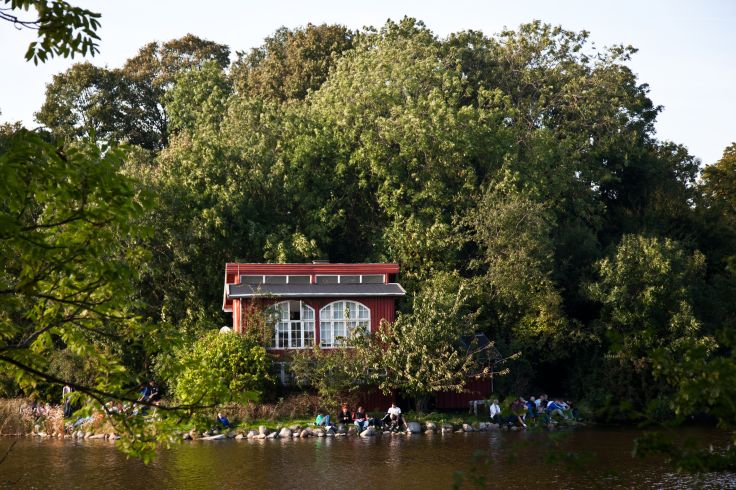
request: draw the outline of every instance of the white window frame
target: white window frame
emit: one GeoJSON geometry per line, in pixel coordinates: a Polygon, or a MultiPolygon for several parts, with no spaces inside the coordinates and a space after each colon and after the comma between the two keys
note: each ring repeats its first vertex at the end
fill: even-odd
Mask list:
{"type": "Polygon", "coordinates": [[[300,320],[290,320],[290,312],[291,302],[296,300],[287,300],[275,303],[268,308],[269,312],[275,315],[276,319],[273,328],[273,340],[268,349],[275,350],[298,349],[311,349],[314,345],[316,332],[315,327],[316,321],[315,317],[316,313],[315,309],[303,301],[299,301],[300,307],[300,320]],[[282,328],[285,328],[286,336],[286,345],[280,345],[279,334],[282,328]],[[294,324],[299,324],[299,335],[297,339],[292,339],[292,333],[294,329],[294,324]],[[286,305],[286,319],[282,318],[282,314],[281,305],[286,305]],[[305,340],[311,330],[311,344],[307,344],[305,340]],[[305,312],[311,312],[311,318],[305,318],[305,312]]]}
{"type": "MultiPolygon", "coordinates": [[[[386,282],[386,275],[377,273],[375,274],[315,274],[315,284],[319,283],[317,277],[322,277],[327,276],[331,277],[336,276],[338,281],[337,284],[341,284],[341,277],[346,276],[357,276],[360,278],[359,281],[360,284],[364,283],[363,278],[365,276],[382,276],[384,285],[386,282]]],[[[347,283],[350,284],[357,284],[355,283],[347,283]]],[[[373,284],[378,284],[376,283],[370,283],[373,284]]]]}
{"type": "Polygon", "coordinates": [[[352,300],[337,300],[326,305],[319,310],[320,328],[320,348],[326,348],[345,347],[344,343],[337,338],[347,338],[359,327],[365,327],[366,332],[370,332],[371,320],[371,311],[365,304],[352,300]],[[337,335],[336,328],[342,326],[345,335],[337,335]],[[366,312],[365,317],[359,318],[360,307],[364,308],[366,312]],[[341,315],[336,316],[335,306],[341,305],[341,315]],[[346,311],[346,307],[350,307],[350,316],[346,318],[344,312],[346,311]],[[323,335],[329,328],[329,336],[323,335]],[[325,342],[325,337],[329,337],[329,343],[325,342]]]}
{"type": "Polygon", "coordinates": [[[241,274],[239,279],[241,284],[243,283],[243,277],[261,277],[261,284],[257,285],[266,285],[265,279],[267,276],[282,277],[286,277],[286,284],[290,283],[289,279],[293,276],[296,277],[309,277],[309,284],[311,284],[311,274],[293,274],[289,275],[281,274],[241,274]]]}

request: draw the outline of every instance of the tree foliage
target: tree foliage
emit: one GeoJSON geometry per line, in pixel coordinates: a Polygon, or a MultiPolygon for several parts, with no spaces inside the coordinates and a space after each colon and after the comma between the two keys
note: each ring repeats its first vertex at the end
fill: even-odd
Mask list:
{"type": "Polygon", "coordinates": [[[181,366],[175,370],[164,373],[169,378],[177,399],[184,404],[193,405],[213,405],[236,401],[241,402],[256,400],[270,379],[268,372],[270,363],[265,349],[251,338],[233,333],[220,333],[215,330],[205,334],[190,346],[186,346],[179,354],[181,366]]]}
{"type": "Polygon", "coordinates": [[[88,54],[93,56],[99,52],[97,31],[100,26],[100,14],[78,7],[73,6],[63,0],[4,0],[5,7],[0,9],[0,19],[12,23],[14,27],[38,30],[38,40],[31,42],[25,54],[26,61],[33,60],[34,65],[56,56],[73,57],[77,54],[84,56],[88,54]],[[24,18],[25,12],[18,15],[19,11],[29,12],[32,7],[36,12],[36,17],[24,18]]]}
{"type": "Polygon", "coordinates": [[[309,24],[305,27],[292,30],[283,27],[267,38],[262,46],[251,49],[249,53],[238,52],[238,58],[232,65],[232,76],[234,84],[239,93],[248,96],[282,101],[296,99],[303,99],[309,91],[316,91],[327,78],[329,72],[341,55],[352,47],[353,33],[343,26],[322,24],[318,26],[309,24]]]}

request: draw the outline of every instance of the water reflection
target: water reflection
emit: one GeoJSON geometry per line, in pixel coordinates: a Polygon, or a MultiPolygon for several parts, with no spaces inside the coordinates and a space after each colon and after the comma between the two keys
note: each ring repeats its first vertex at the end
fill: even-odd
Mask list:
{"type": "MultiPolygon", "coordinates": [[[[697,485],[703,488],[735,488],[736,478],[731,474],[713,474],[695,478],[675,474],[659,460],[632,460],[631,451],[636,431],[591,429],[571,432],[559,437],[543,432],[495,432],[472,434],[445,434],[364,438],[322,438],[239,441],[192,441],[161,452],[157,460],[149,466],[125,457],[104,440],[87,442],[19,440],[6,461],[0,467],[0,487],[31,488],[100,488],[111,489],[164,488],[306,488],[359,490],[365,488],[450,488],[454,471],[470,471],[473,467],[486,474],[493,487],[517,488],[540,482],[562,488],[690,488],[697,485]],[[549,462],[549,454],[584,454],[588,452],[597,454],[578,468],[562,460],[549,462]],[[473,454],[479,450],[484,457],[474,463],[473,454]]],[[[727,434],[710,430],[700,430],[693,433],[704,438],[726,440],[727,434]]]]}

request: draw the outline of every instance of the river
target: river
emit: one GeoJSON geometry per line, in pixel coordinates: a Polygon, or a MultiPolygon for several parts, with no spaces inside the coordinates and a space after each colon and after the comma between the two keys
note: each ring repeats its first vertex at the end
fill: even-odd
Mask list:
{"type": "MultiPolygon", "coordinates": [[[[19,439],[0,467],[0,485],[4,488],[82,488],[127,489],[162,488],[188,489],[211,488],[304,488],[353,490],[375,488],[427,489],[452,487],[454,472],[484,474],[488,488],[499,488],[736,488],[736,474],[709,474],[696,477],[677,474],[660,459],[632,459],[633,440],[640,433],[630,429],[583,428],[571,431],[545,432],[490,432],[356,438],[324,438],[260,440],[191,441],[160,452],[155,461],[147,465],[135,459],[128,459],[106,441],[41,440],[32,438],[19,439]],[[550,461],[549,455],[562,456],[556,461],[550,461]]],[[[728,435],[714,429],[685,428],[678,431],[681,436],[691,436],[701,441],[725,442],[728,435]]],[[[0,457],[12,442],[13,438],[1,438],[0,457]]],[[[474,488],[466,482],[464,488],[474,488]]]]}

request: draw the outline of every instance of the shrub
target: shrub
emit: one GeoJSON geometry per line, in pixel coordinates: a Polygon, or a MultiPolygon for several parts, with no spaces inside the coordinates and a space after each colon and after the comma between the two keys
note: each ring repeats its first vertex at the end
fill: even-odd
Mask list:
{"type": "Polygon", "coordinates": [[[244,402],[258,398],[266,383],[271,381],[268,372],[269,360],[265,349],[254,339],[235,333],[221,333],[214,331],[205,334],[196,341],[189,350],[180,355],[180,365],[175,375],[170,377],[170,384],[178,401],[184,404],[201,405],[213,405],[235,401],[244,402]]]}

